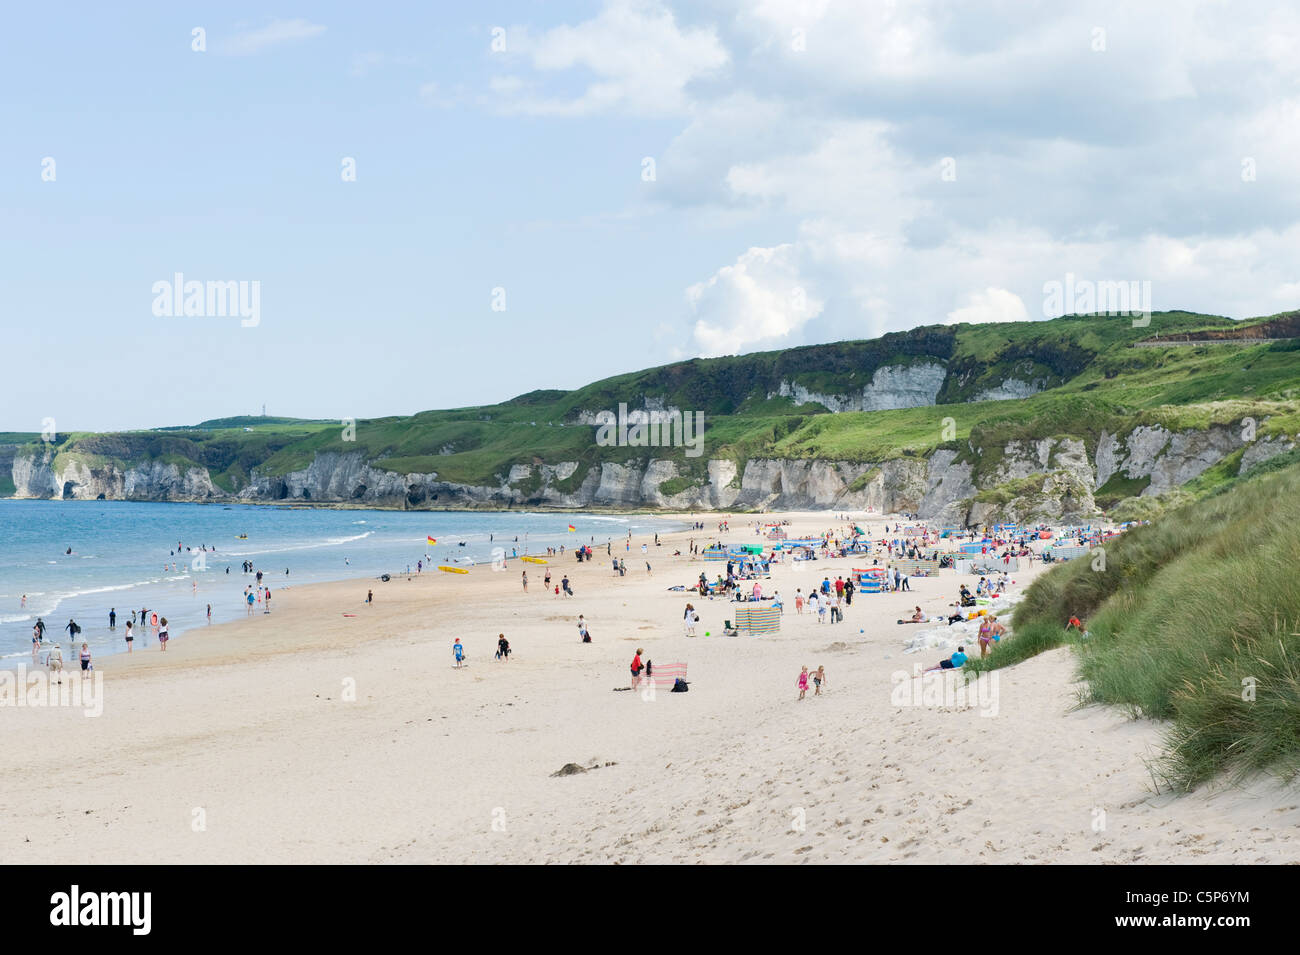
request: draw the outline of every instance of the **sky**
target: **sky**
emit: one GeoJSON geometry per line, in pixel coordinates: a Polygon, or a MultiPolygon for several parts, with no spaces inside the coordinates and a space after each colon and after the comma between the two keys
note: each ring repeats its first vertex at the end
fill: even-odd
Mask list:
{"type": "Polygon", "coordinates": [[[0,295],[8,368],[0,387],[0,430],[117,430],[184,424],[240,413],[355,419],[501,401],[538,388],[564,388],[674,360],[867,337],[926,324],[1046,319],[1049,283],[1149,281],[1152,306],[1245,318],[1300,308],[1300,6],[1251,2],[1133,2],[733,0],[279,5],[274,3],[11,4],[0,37],[0,295]],[[218,314],[208,283],[243,282],[245,314],[218,314]],[[178,274],[200,284],[189,315],[164,288],[178,274]]]}

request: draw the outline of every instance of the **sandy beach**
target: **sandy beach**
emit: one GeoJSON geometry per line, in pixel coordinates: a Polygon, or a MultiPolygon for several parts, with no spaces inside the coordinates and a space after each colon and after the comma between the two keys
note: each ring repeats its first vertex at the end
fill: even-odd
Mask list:
{"type": "MultiPolygon", "coordinates": [[[[1265,781],[1243,789],[1207,789],[1179,797],[1156,793],[1146,764],[1159,753],[1161,726],[1103,708],[1077,709],[1070,650],[1057,650],[996,674],[996,713],[978,705],[898,705],[896,687],[917,664],[934,665],[941,652],[903,653],[910,628],[895,623],[918,603],[931,615],[946,611],[964,577],[913,578],[911,593],[857,596],[838,625],[794,613],[793,593],[865,563],[861,557],[776,567],[764,589],[779,589],[786,606],[779,634],[720,636],[736,605],[666,589],[722,568],[688,556],[687,540],[756,543],[752,515],[733,515],[730,532],[667,533],[646,559],[634,537],[622,578],[612,575],[602,542],[591,563],[551,557],[554,579],[569,575],[576,597],[542,591],[543,566],[511,560],[506,570],[276,588],[273,613],[185,633],[163,654],[155,646],[102,659],[104,714],[87,719],[78,708],[3,708],[5,785],[0,795],[0,846],[11,863],[563,863],[567,862],[1272,863],[1293,861],[1300,846],[1300,794],[1265,781]],[[638,646],[657,664],[688,663],[689,693],[614,691],[629,684],[628,664],[638,646]],[[798,702],[795,681],[802,666],[827,668],[827,690],[798,702]],[[681,616],[688,600],[702,613],[698,637],[685,636],[681,616]],[[508,663],[492,659],[501,632],[514,650],[508,663]],[[450,646],[460,637],[469,665],[455,670],[450,646]],[[578,641],[578,614],[588,619],[593,643],[578,641]],[[588,771],[552,776],[570,762],[588,771]]],[[[762,515],[791,521],[791,536],[845,526],[828,513],[762,515]]],[[[1042,567],[1012,574],[1020,592],[1042,567]]],[[[866,518],[875,537],[883,521],[866,518]]]]}

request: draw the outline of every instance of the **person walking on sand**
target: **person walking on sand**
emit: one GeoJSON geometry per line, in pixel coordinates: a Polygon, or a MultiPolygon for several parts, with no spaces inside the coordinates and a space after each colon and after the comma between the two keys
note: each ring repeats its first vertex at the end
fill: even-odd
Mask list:
{"type": "Polygon", "coordinates": [[[54,647],[47,655],[46,660],[46,664],[52,674],[58,674],[57,684],[61,685],[61,675],[63,668],[63,662],[61,649],[61,645],[56,643],[54,647]]]}
{"type": "Polygon", "coordinates": [[[819,665],[818,670],[814,673],[812,678],[815,686],[814,695],[821,695],[821,688],[826,682],[826,678],[823,665],[819,665]]]}
{"type": "Polygon", "coordinates": [[[454,668],[462,668],[464,657],[464,649],[459,638],[455,638],[452,650],[455,661],[454,668]]]}
{"type": "Polygon", "coordinates": [[[373,600],[373,590],[368,590],[367,595],[365,602],[368,606],[372,604],[373,600]]]}
{"type": "Polygon", "coordinates": [[[802,594],[801,589],[797,589],[795,599],[795,607],[797,615],[802,615],[803,612],[804,598],[802,594]]]}
{"type": "Polygon", "coordinates": [[[699,619],[698,614],[692,604],[688,603],[685,608],[684,621],[685,635],[688,637],[696,637],[696,625],[699,619]]]}
{"type": "Polygon", "coordinates": [[[591,638],[587,624],[582,614],[579,614],[577,626],[580,637],[580,642],[585,643],[591,643],[591,638]]]}
{"type": "Polygon", "coordinates": [[[636,687],[641,673],[644,668],[641,657],[644,648],[637,648],[636,652],[630,666],[631,672],[631,684],[632,688],[636,687]]]}
{"type": "Polygon", "coordinates": [[[499,634],[498,647],[496,658],[508,663],[508,658],[510,651],[509,643],[503,634],[499,634]]]}
{"type": "Polygon", "coordinates": [[[89,673],[92,669],[91,664],[91,655],[87,643],[83,642],[81,646],[80,657],[81,669],[83,673],[83,677],[89,673]]]}
{"type": "Polygon", "coordinates": [[[134,621],[127,621],[124,634],[128,654],[132,652],[134,636],[133,632],[134,628],[134,621]]]}
{"type": "Polygon", "coordinates": [[[158,636],[160,643],[160,650],[166,651],[169,638],[168,623],[167,619],[164,617],[160,619],[160,630],[158,636]]]}
{"type": "Polygon", "coordinates": [[[809,680],[808,668],[805,664],[802,669],[797,681],[797,685],[799,690],[798,700],[804,700],[809,680]]]}

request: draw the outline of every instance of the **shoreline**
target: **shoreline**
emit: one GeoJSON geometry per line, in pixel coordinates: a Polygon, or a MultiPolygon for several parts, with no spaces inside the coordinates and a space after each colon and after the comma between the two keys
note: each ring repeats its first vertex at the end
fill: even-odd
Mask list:
{"type": "MultiPolygon", "coordinates": [[[[635,538],[623,553],[629,574],[616,578],[604,553],[580,564],[567,554],[544,565],[511,561],[506,571],[306,584],[275,592],[273,613],[201,629],[191,639],[104,661],[102,718],[58,708],[7,709],[13,739],[0,844],[14,862],[37,862],[55,852],[82,862],[295,863],[776,862],[1285,862],[1300,848],[1300,812],[1294,790],[1200,791],[1176,799],[1149,793],[1144,762],[1159,744],[1160,727],[1102,708],[1075,709],[1071,652],[1053,651],[996,673],[997,715],[971,705],[897,705],[895,682],[945,653],[904,653],[911,628],[894,623],[915,605],[940,614],[965,576],[913,578],[911,592],[856,595],[841,624],[793,612],[792,593],[870,562],[851,557],[774,567],[770,582],[787,604],[779,632],[720,637],[737,605],[666,589],[722,567],[671,553],[719,536],[708,528],[635,538]],[[687,663],[690,692],[629,692],[628,662],[639,646],[658,664],[687,663]],[[799,702],[794,681],[802,665],[827,667],[824,691],[799,702]],[[546,568],[573,580],[574,598],[539,592],[546,568]],[[700,611],[699,637],[685,636],[681,608],[690,600],[700,611]],[[469,665],[455,670],[449,648],[460,637],[469,665]],[[508,662],[493,659],[499,632],[512,644],[508,662]],[[578,641],[577,614],[589,621],[593,643],[578,641]],[[1098,807],[1109,813],[1105,830],[1093,828],[1098,807]],[[644,541],[654,572],[646,575],[639,548],[644,541]],[[582,771],[554,778],[569,763],[582,771]]],[[[792,537],[829,526],[822,512],[784,512],[792,537]]],[[[728,542],[758,541],[749,522],[733,520],[728,542]]],[[[1020,592],[1044,567],[1013,573],[1020,592]]],[[[882,515],[858,520],[877,533],[882,515]]]]}

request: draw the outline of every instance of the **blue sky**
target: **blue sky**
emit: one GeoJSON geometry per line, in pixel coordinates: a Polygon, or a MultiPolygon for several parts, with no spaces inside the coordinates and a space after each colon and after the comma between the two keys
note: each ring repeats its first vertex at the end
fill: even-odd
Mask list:
{"type": "Polygon", "coordinates": [[[37,430],[48,416],[63,430],[149,427],[259,411],[307,417],[364,417],[498,401],[538,387],[567,387],[673,359],[872,335],[925,323],[1042,318],[1043,283],[1065,277],[1152,281],[1155,308],[1193,308],[1241,317],[1295,308],[1300,301],[1297,152],[1300,141],[1300,17],[1264,4],[1082,4],[1063,15],[1056,4],[606,0],[588,3],[230,4],[59,4],[11,8],[0,41],[4,141],[0,148],[0,290],[9,360],[0,429],[37,430]],[[247,329],[230,317],[156,317],[151,286],[178,272],[197,280],[261,282],[260,324],[247,329]],[[343,157],[356,159],[356,182],[341,180],[343,157]],[[506,311],[491,309],[493,288],[505,288],[506,311]],[[643,158],[655,159],[655,181],[642,181],[643,158]],[[206,51],[192,50],[194,27],[205,30],[206,51]],[[44,158],[55,160],[55,180],[42,181],[44,158]]]}

